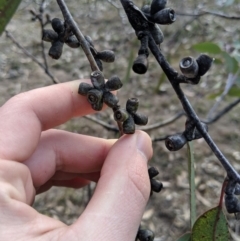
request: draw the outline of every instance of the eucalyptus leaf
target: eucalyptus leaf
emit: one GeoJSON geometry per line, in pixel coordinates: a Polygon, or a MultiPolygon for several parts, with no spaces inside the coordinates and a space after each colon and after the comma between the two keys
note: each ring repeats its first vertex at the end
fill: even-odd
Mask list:
{"type": "Polygon", "coordinates": [[[192,240],[190,241],[208,241],[212,240],[219,241],[225,241],[229,240],[229,233],[227,221],[221,207],[217,206],[217,207],[211,209],[206,212],[199,217],[195,223],[192,230],[192,240]]]}
{"type": "Polygon", "coordinates": [[[228,73],[233,73],[233,74],[237,72],[239,68],[239,66],[238,62],[235,57],[230,56],[227,52],[223,51],[222,54],[223,58],[225,59],[225,63],[226,67],[228,73]]]}
{"type": "Polygon", "coordinates": [[[22,0],[1,0],[0,3],[0,35],[1,35],[5,28],[7,24],[10,20],[18,7],[21,1],[22,0]]]}
{"type": "Polygon", "coordinates": [[[235,97],[240,97],[240,88],[236,86],[234,87],[233,87],[229,90],[228,95],[228,96],[235,97]]]}
{"type": "Polygon", "coordinates": [[[181,237],[176,240],[178,241],[191,241],[191,233],[185,233],[185,234],[181,236],[181,237]]]}
{"type": "Polygon", "coordinates": [[[201,53],[214,54],[220,54],[222,51],[220,47],[216,44],[212,42],[204,42],[202,43],[196,44],[192,46],[195,50],[201,53]]]}

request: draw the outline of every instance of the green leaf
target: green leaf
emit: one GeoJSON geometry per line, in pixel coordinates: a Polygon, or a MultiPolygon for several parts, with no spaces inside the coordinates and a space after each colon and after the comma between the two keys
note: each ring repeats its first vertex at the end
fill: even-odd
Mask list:
{"type": "Polygon", "coordinates": [[[238,62],[235,57],[230,56],[227,52],[223,51],[222,54],[223,58],[225,59],[225,63],[227,70],[228,73],[233,73],[233,74],[237,72],[239,68],[238,62]]]}
{"type": "Polygon", "coordinates": [[[21,1],[22,0],[0,0],[0,36],[3,31],[4,31],[5,27],[12,17],[21,1]]]}
{"type": "Polygon", "coordinates": [[[211,209],[206,212],[198,218],[193,227],[192,232],[192,241],[224,241],[229,240],[229,233],[227,221],[223,213],[222,209],[218,206],[216,207],[211,209]]]}
{"type": "Polygon", "coordinates": [[[202,43],[196,44],[192,46],[193,48],[194,49],[199,52],[203,53],[212,54],[220,54],[222,51],[220,47],[216,44],[212,42],[204,42],[202,43]]]}
{"type": "Polygon", "coordinates": [[[178,241],[191,241],[191,233],[185,233],[185,234],[181,236],[181,237],[176,240],[178,241]]]}
{"type": "Polygon", "coordinates": [[[196,220],[196,206],[195,189],[195,176],[194,161],[195,163],[194,155],[193,144],[192,142],[188,142],[187,144],[188,148],[188,173],[190,192],[190,216],[191,228],[192,228],[196,220]]]}
{"type": "Polygon", "coordinates": [[[235,97],[240,97],[240,88],[238,87],[233,87],[229,90],[228,95],[228,96],[235,97]]]}

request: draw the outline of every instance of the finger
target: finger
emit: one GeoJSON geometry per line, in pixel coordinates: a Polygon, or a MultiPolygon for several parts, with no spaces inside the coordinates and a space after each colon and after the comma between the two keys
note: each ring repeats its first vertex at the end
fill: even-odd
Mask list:
{"type": "Polygon", "coordinates": [[[30,158],[24,162],[30,170],[32,176],[33,184],[37,189],[53,178],[57,172],[77,174],[87,174],[100,171],[108,153],[115,140],[109,140],[72,133],[60,130],[49,130],[42,133],[39,143],[36,150],[30,158]]]}
{"type": "Polygon", "coordinates": [[[147,167],[147,160],[151,157],[152,153],[151,141],[147,134],[143,132],[137,131],[134,135],[124,135],[120,140],[116,142],[110,151],[104,163],[99,181],[92,199],[84,212],[76,223],[71,227],[76,233],[81,232],[81,235],[87,240],[135,240],[136,235],[142,216],[145,207],[150,193],[150,185],[147,167]],[[94,230],[92,227],[93,221],[94,219],[94,230]]]}
{"type": "MultiPolygon", "coordinates": [[[[36,147],[41,133],[41,131],[57,126],[76,116],[81,116],[92,113],[94,112],[87,101],[86,97],[78,94],[78,87],[81,81],[80,80],[74,81],[37,89],[17,95],[11,99],[0,108],[0,117],[1,115],[0,124],[0,157],[12,160],[22,161],[28,158],[36,147]]],[[[81,80],[84,81],[89,82],[89,80],[81,80]]]]}

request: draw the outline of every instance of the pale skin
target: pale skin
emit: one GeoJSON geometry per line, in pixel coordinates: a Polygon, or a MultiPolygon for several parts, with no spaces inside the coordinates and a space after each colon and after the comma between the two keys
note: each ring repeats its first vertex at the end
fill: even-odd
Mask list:
{"type": "Polygon", "coordinates": [[[76,116],[83,116],[94,112],[85,97],[78,95],[77,90],[81,81],[89,82],[89,80],[79,80],[42,88],[17,95],[5,103],[0,109],[0,240],[13,241],[83,241],[134,241],[150,192],[150,185],[147,168],[147,161],[152,157],[152,147],[150,138],[146,133],[139,131],[132,135],[125,135],[118,140],[109,140],[82,135],[56,129],[52,129],[76,116]],[[36,194],[47,190],[53,186],[60,186],[80,188],[86,185],[91,181],[97,182],[97,186],[93,196],[87,207],[75,223],[69,226],[59,221],[43,215],[31,207],[36,194]]]}

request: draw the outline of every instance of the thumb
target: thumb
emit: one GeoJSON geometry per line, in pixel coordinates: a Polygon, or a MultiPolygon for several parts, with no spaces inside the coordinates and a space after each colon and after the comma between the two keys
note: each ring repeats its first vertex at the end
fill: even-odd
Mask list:
{"type": "Polygon", "coordinates": [[[152,157],[152,145],[151,140],[145,132],[137,131],[132,135],[125,135],[116,142],[111,149],[104,163],[98,183],[95,192],[86,209],[81,216],[78,221],[74,224],[72,228],[76,229],[76,232],[80,232],[85,241],[100,240],[100,241],[113,240],[117,241],[128,240],[135,240],[136,234],[146,205],[150,194],[150,184],[147,166],[147,161],[152,157]]]}

